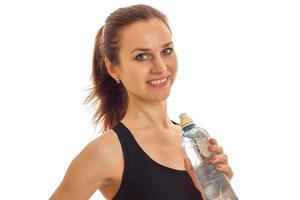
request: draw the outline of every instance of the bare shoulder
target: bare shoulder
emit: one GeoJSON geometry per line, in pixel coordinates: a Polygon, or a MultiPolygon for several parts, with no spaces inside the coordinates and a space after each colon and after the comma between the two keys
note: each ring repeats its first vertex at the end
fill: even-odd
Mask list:
{"type": "Polygon", "coordinates": [[[111,162],[115,159],[112,159],[113,156],[111,156],[117,154],[115,153],[120,153],[120,146],[117,135],[115,133],[113,130],[109,129],[100,136],[95,139],[88,144],[83,151],[86,151],[91,154],[91,155],[101,159],[105,158],[105,159],[101,161],[106,161],[111,162]]]}
{"type": "Polygon", "coordinates": [[[102,168],[106,169],[106,173],[101,172],[101,177],[108,178],[110,178],[111,172],[107,170],[113,170],[114,163],[115,161],[114,157],[119,153],[120,148],[117,137],[113,130],[110,129],[102,134],[102,135],[93,140],[88,144],[86,146],[74,159],[71,163],[75,163],[84,167],[88,170],[97,171],[102,168]]]}
{"type": "Polygon", "coordinates": [[[122,156],[122,152],[117,136],[114,131],[110,129],[86,145],[80,152],[72,161],[61,183],[54,193],[50,199],[52,200],[57,199],[87,199],[99,188],[108,180],[114,176],[115,168],[119,166],[119,157],[122,156]]]}

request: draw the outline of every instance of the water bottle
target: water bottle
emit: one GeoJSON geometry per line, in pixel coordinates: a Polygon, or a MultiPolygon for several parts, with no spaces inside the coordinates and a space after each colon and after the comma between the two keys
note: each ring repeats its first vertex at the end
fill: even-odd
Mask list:
{"type": "Polygon", "coordinates": [[[204,128],[198,127],[186,113],[182,113],[179,117],[180,117],[180,125],[183,131],[182,142],[185,151],[191,162],[198,179],[203,190],[205,194],[207,200],[236,200],[238,199],[234,192],[229,180],[225,173],[217,171],[215,167],[216,165],[209,162],[210,158],[216,154],[213,152],[209,152],[207,149],[210,145],[209,141],[210,137],[208,133],[204,128]]]}

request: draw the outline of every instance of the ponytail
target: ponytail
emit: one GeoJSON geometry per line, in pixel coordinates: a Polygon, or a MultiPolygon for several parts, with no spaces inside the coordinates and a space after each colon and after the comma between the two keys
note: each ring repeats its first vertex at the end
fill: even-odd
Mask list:
{"type": "Polygon", "coordinates": [[[93,55],[92,72],[91,78],[93,83],[93,88],[89,95],[86,99],[84,103],[91,102],[89,101],[94,100],[93,104],[98,103],[96,111],[94,115],[93,120],[94,125],[98,125],[102,121],[103,125],[102,129],[105,131],[109,128],[111,128],[119,122],[124,116],[127,108],[128,100],[127,92],[121,82],[119,84],[111,77],[107,71],[104,61],[104,56],[102,48],[102,35],[104,27],[103,25],[98,32],[95,41],[94,51],[93,55]]]}

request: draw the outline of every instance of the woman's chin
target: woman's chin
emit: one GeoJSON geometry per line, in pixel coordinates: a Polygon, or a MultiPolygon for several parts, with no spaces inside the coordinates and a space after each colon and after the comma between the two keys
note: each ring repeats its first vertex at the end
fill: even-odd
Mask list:
{"type": "Polygon", "coordinates": [[[164,101],[168,98],[170,94],[170,90],[166,91],[160,93],[156,93],[151,95],[152,94],[148,94],[148,98],[150,101],[161,102],[159,101],[164,101]]]}

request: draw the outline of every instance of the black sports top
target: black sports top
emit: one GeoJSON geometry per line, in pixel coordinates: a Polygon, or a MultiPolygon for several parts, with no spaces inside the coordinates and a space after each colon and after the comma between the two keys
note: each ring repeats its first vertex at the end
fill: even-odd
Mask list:
{"type": "Polygon", "coordinates": [[[178,170],[167,167],[160,164],[151,159],[138,144],[129,129],[120,121],[113,129],[116,133],[118,137],[122,147],[124,159],[124,169],[120,188],[112,200],[202,200],[201,194],[194,185],[192,180],[186,170],[178,170]]]}

